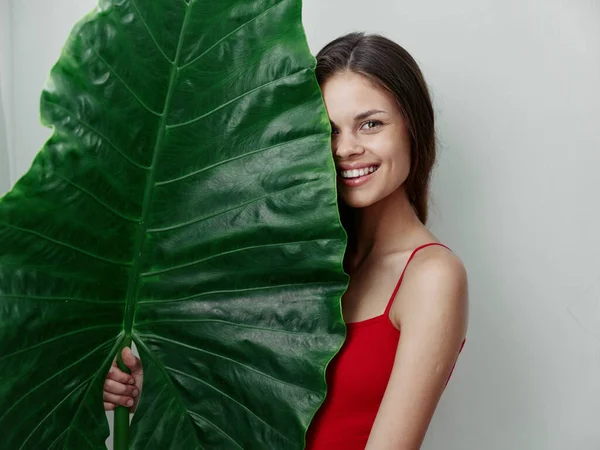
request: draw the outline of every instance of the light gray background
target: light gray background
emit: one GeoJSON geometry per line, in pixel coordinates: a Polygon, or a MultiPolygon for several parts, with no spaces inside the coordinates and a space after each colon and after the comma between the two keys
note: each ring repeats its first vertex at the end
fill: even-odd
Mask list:
{"type": "MultiPolygon", "coordinates": [[[[437,114],[441,158],[433,184],[432,230],[462,258],[469,272],[471,305],[470,326],[465,347],[431,425],[423,448],[430,450],[597,450],[600,446],[600,203],[600,5],[598,1],[470,0],[447,1],[353,0],[305,0],[304,18],[310,46],[315,52],[329,40],[350,30],[380,31],[403,45],[418,60],[431,87],[437,114]]],[[[0,0],[0,85],[6,129],[0,128],[0,193],[23,174],[50,133],[39,125],[38,100],[43,85],[73,23],[94,7],[94,0],[14,0],[0,0]]]]}

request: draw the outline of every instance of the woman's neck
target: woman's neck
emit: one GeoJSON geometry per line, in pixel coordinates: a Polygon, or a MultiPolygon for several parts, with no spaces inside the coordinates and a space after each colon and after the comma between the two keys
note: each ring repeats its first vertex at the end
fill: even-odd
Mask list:
{"type": "Polygon", "coordinates": [[[391,247],[403,247],[403,241],[410,241],[410,235],[412,231],[423,227],[409,201],[403,185],[396,191],[374,204],[367,207],[354,209],[353,213],[356,235],[355,247],[351,255],[352,267],[360,266],[369,256],[382,254],[388,252],[391,247]]]}

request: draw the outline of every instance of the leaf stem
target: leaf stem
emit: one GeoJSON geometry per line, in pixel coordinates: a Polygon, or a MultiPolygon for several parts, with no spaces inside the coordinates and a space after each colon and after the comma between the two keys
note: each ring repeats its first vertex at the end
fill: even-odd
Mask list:
{"type": "MultiPolygon", "coordinates": [[[[130,408],[121,406],[117,406],[114,415],[114,424],[113,447],[114,450],[129,450],[129,422],[130,408]]],[[[126,334],[121,344],[118,348],[117,355],[117,364],[120,369],[121,370],[126,373],[130,373],[129,369],[123,362],[121,354],[124,347],[131,347],[132,338],[130,334],[126,334]]]]}

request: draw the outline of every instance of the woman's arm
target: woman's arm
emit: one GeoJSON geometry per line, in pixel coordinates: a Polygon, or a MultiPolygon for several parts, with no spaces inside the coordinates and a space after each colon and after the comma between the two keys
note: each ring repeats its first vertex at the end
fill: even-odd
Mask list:
{"type": "Polygon", "coordinates": [[[444,249],[417,255],[407,269],[391,312],[392,321],[400,328],[401,334],[391,375],[365,450],[419,450],[434,412],[456,360],[467,329],[468,307],[467,276],[462,262],[453,254],[444,249]]]}

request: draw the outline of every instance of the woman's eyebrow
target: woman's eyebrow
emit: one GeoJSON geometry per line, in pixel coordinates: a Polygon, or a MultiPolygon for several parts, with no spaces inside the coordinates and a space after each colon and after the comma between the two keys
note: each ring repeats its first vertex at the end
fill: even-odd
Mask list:
{"type": "Polygon", "coordinates": [[[386,112],[382,110],[373,109],[357,114],[354,118],[355,121],[359,121],[377,113],[384,113],[386,112]]]}
{"type": "MultiPolygon", "coordinates": [[[[375,114],[380,113],[384,113],[386,112],[382,110],[373,109],[357,114],[354,118],[354,120],[357,121],[363,120],[368,117],[375,114]]],[[[331,120],[330,119],[331,126],[336,127],[335,123],[331,120]]]]}

